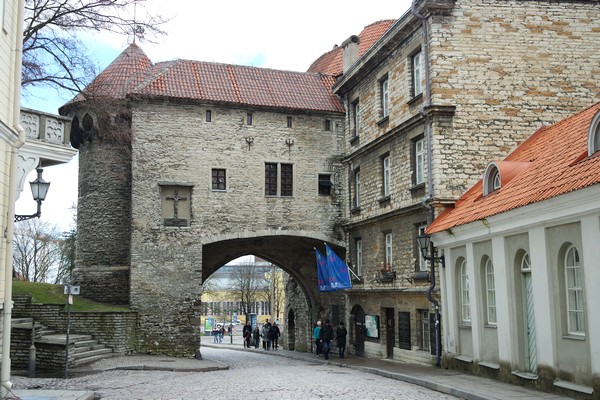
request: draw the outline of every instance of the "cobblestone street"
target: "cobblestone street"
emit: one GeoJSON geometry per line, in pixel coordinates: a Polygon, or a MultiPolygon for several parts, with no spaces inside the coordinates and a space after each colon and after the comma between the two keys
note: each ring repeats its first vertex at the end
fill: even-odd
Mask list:
{"type": "Polygon", "coordinates": [[[443,394],[415,385],[347,368],[343,368],[318,362],[313,363],[281,357],[274,357],[256,352],[246,352],[204,347],[202,353],[204,358],[224,363],[230,366],[229,370],[209,372],[179,372],[126,370],[110,371],[65,380],[58,378],[32,378],[14,377],[15,389],[32,388],[55,390],[83,390],[95,392],[102,399],[182,399],[241,398],[248,400],[271,398],[284,399],[313,399],[341,397],[347,399],[456,399],[456,397],[443,394]]]}

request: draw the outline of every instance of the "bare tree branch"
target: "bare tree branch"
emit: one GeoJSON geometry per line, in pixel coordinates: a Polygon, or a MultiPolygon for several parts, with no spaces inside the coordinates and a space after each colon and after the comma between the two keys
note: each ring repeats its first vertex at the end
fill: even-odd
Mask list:
{"type": "Polygon", "coordinates": [[[166,20],[159,16],[148,16],[142,19],[134,18],[134,8],[142,9],[146,0],[26,0],[23,39],[23,64],[22,85],[26,92],[29,87],[44,85],[78,94],[97,75],[97,68],[85,45],[79,38],[81,32],[108,32],[123,35],[133,35],[140,40],[144,39],[143,34],[152,37],[165,34],[161,29],[166,20]]]}

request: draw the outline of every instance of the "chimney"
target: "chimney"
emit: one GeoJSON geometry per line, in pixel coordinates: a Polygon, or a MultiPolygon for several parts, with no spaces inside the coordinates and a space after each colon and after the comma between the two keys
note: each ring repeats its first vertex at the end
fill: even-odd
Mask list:
{"type": "Polygon", "coordinates": [[[355,63],[358,58],[359,54],[359,36],[353,35],[346,40],[341,45],[343,53],[343,71],[344,73],[355,63]]]}

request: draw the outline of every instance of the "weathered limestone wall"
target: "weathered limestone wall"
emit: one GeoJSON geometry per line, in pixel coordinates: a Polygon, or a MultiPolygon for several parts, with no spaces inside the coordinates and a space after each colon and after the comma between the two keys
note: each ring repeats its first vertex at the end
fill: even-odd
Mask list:
{"type": "Polygon", "coordinates": [[[252,236],[252,232],[277,231],[319,232],[331,236],[340,213],[338,196],[318,196],[318,172],[330,173],[338,180],[335,155],[340,153],[341,117],[337,115],[306,114],[250,110],[191,104],[142,102],[134,105],[133,117],[132,220],[131,304],[140,314],[139,350],[158,354],[174,348],[174,353],[191,354],[199,342],[199,293],[202,282],[203,246],[218,238],[228,237],[235,238],[238,231],[246,237],[252,236]],[[179,206],[191,206],[191,222],[189,227],[164,227],[163,222],[160,184],[191,186],[191,198],[179,206]],[[293,164],[293,197],[269,196],[264,195],[265,162],[293,164]],[[214,192],[211,188],[211,168],[227,169],[227,190],[214,192]],[[333,131],[325,131],[325,118],[330,118],[333,131]],[[253,125],[246,125],[248,111],[253,113],[253,125]],[[205,120],[206,109],[211,109],[211,123],[205,120]],[[287,116],[294,118],[292,128],[287,127],[287,116]]]}
{"type": "Polygon", "coordinates": [[[542,125],[548,125],[584,109],[600,99],[600,87],[598,79],[600,60],[598,45],[600,41],[600,9],[596,1],[535,1],[457,0],[450,17],[435,16],[430,24],[431,48],[432,104],[456,106],[452,135],[436,139],[434,172],[436,196],[457,197],[481,177],[487,162],[503,158],[542,125]]]}
{"type": "Polygon", "coordinates": [[[116,304],[129,304],[129,273],[131,218],[130,193],[131,181],[129,145],[95,138],[81,144],[79,150],[79,185],[77,229],[77,257],[74,272],[74,283],[81,286],[81,292],[86,298],[116,304]]]}

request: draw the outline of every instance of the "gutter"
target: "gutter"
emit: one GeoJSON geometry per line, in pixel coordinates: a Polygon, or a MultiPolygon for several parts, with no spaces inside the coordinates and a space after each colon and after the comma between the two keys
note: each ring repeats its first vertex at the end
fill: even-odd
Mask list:
{"type": "MultiPolygon", "coordinates": [[[[425,104],[420,108],[420,112],[423,116],[425,120],[425,131],[427,159],[427,193],[425,198],[422,203],[428,210],[428,224],[432,223],[435,216],[433,207],[430,204],[433,198],[432,157],[431,122],[429,116],[426,111],[431,105],[430,73],[429,64],[429,53],[428,32],[427,19],[418,13],[416,6],[417,0],[412,0],[411,12],[415,17],[421,21],[423,41],[422,49],[425,78],[425,104]]],[[[435,313],[436,359],[435,364],[436,368],[441,366],[441,360],[440,331],[441,333],[439,310],[440,308],[439,303],[432,295],[436,285],[435,272],[435,263],[437,262],[434,256],[434,244],[430,241],[429,258],[431,269],[431,278],[430,286],[427,292],[427,299],[433,305],[435,313]]]]}
{"type": "Polygon", "coordinates": [[[14,73],[13,128],[17,134],[17,140],[12,145],[10,159],[10,169],[8,203],[8,209],[4,239],[6,248],[5,252],[4,273],[4,289],[2,346],[0,381],[0,398],[6,399],[12,386],[10,379],[11,367],[10,350],[12,305],[12,275],[13,243],[15,206],[17,190],[16,184],[18,153],[19,149],[25,144],[26,138],[25,130],[20,124],[20,106],[23,45],[24,0],[18,0],[17,26],[15,34],[15,52],[14,73]]]}

